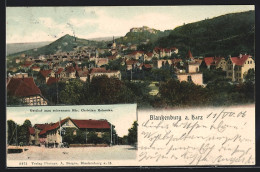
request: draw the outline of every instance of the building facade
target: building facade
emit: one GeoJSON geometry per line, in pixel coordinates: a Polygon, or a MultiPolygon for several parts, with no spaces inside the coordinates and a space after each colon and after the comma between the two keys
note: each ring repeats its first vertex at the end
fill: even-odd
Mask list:
{"type": "Polygon", "coordinates": [[[229,57],[229,59],[227,61],[227,76],[225,76],[233,81],[238,82],[243,82],[245,77],[246,76],[249,69],[255,69],[255,63],[253,59],[252,60],[252,56],[248,55],[240,55],[237,57],[229,57]]]}

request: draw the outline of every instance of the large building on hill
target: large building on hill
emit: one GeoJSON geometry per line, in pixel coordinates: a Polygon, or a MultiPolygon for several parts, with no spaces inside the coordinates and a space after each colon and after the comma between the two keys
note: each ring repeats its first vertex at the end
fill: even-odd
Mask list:
{"type": "Polygon", "coordinates": [[[40,90],[36,85],[33,78],[32,77],[28,77],[26,78],[11,78],[7,85],[7,93],[9,96],[13,96],[18,98],[21,99],[24,104],[32,106],[33,105],[46,105],[48,104],[47,100],[43,97],[40,90]]]}
{"type": "Polygon", "coordinates": [[[231,55],[227,61],[227,78],[231,79],[233,81],[239,82],[243,82],[245,77],[246,76],[249,69],[255,69],[255,63],[253,59],[252,60],[252,56],[248,55],[243,55],[241,54],[237,57],[231,57],[231,55]]]}

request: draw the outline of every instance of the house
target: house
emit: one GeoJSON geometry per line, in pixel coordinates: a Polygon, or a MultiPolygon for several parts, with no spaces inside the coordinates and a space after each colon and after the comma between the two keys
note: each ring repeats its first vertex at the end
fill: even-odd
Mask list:
{"type": "Polygon", "coordinates": [[[87,68],[82,68],[84,69],[77,70],[76,73],[76,77],[85,82],[89,79],[88,78],[89,72],[87,68]]]}
{"type": "Polygon", "coordinates": [[[21,73],[15,73],[13,76],[13,78],[28,78],[28,73],[23,73],[19,72],[21,73]]]}
{"type": "Polygon", "coordinates": [[[173,61],[171,60],[157,60],[157,68],[161,68],[168,64],[170,66],[171,66],[173,61]]]}
{"type": "Polygon", "coordinates": [[[30,127],[28,128],[29,132],[29,145],[44,145],[45,142],[46,144],[46,134],[42,131],[45,129],[51,126],[51,124],[47,124],[48,123],[44,124],[36,124],[32,127],[30,127]]]}
{"type": "Polygon", "coordinates": [[[132,45],[128,48],[130,48],[130,50],[137,50],[137,45],[132,45]]]}
{"type": "Polygon", "coordinates": [[[153,56],[153,53],[151,52],[147,52],[149,53],[145,53],[144,56],[144,60],[147,61],[151,61],[153,56]]]}
{"type": "Polygon", "coordinates": [[[111,124],[106,120],[94,120],[90,119],[86,120],[72,119],[69,117],[59,121],[44,129],[40,134],[45,134],[46,136],[46,143],[61,143],[62,141],[62,137],[60,134],[60,129],[64,130],[67,128],[74,128],[75,130],[73,134],[76,134],[76,129],[82,130],[83,131],[87,133],[92,131],[98,134],[96,135],[101,138],[103,133],[106,132],[110,132],[113,125],[111,124]]]}
{"type": "Polygon", "coordinates": [[[204,59],[205,65],[206,65],[208,69],[214,68],[216,69],[220,68],[224,71],[226,71],[226,67],[227,65],[226,61],[224,57],[205,57],[204,59]]]}
{"type": "Polygon", "coordinates": [[[135,51],[129,54],[128,55],[129,58],[138,60],[139,59],[144,56],[144,52],[142,51],[135,51]]]}
{"type": "Polygon", "coordinates": [[[178,53],[178,49],[176,47],[168,48],[155,47],[153,50],[153,56],[157,58],[170,57],[172,57],[170,56],[174,53],[176,54],[178,53]]]}
{"type": "Polygon", "coordinates": [[[20,58],[16,58],[18,59],[15,59],[15,62],[18,63],[16,64],[21,63],[21,59],[20,58]]]}
{"type": "Polygon", "coordinates": [[[188,82],[192,82],[197,85],[203,85],[203,75],[199,70],[200,63],[196,61],[192,55],[191,51],[189,49],[187,57],[189,59],[186,62],[186,70],[181,70],[177,71],[177,77],[180,82],[184,81],[188,82]]]}
{"type": "Polygon", "coordinates": [[[39,75],[38,80],[43,83],[47,83],[49,77],[50,77],[52,70],[53,69],[49,69],[47,70],[41,70],[39,71],[39,75]]]}
{"type": "Polygon", "coordinates": [[[60,78],[50,77],[49,77],[46,84],[50,86],[51,85],[55,83],[58,83],[59,79],[60,78]]]}
{"type": "Polygon", "coordinates": [[[227,61],[227,76],[225,76],[233,81],[242,82],[243,82],[246,75],[249,69],[255,69],[255,63],[253,59],[252,60],[252,56],[248,55],[245,54],[245,55],[240,54],[238,57],[231,57],[231,55],[227,61]]]}
{"type": "Polygon", "coordinates": [[[109,62],[108,58],[96,58],[96,63],[97,67],[98,67],[108,64],[108,60],[109,62]]]}
{"type": "Polygon", "coordinates": [[[141,64],[140,66],[142,70],[150,71],[152,69],[152,65],[148,64],[141,64]]]}
{"type": "Polygon", "coordinates": [[[40,67],[38,66],[32,66],[31,69],[32,71],[36,71],[39,72],[40,71],[40,67]]]}
{"type": "Polygon", "coordinates": [[[7,94],[21,99],[23,103],[24,103],[31,106],[32,105],[46,105],[48,104],[47,100],[43,97],[40,90],[36,85],[33,78],[31,77],[27,77],[29,78],[11,78],[7,86],[7,94]]]}
{"type": "Polygon", "coordinates": [[[121,72],[118,70],[107,70],[104,68],[92,68],[89,73],[89,77],[90,81],[92,81],[93,77],[105,75],[110,78],[110,77],[114,77],[119,79],[120,81],[121,79],[121,72]]]}
{"type": "Polygon", "coordinates": [[[138,60],[128,60],[124,63],[126,63],[127,70],[131,70],[135,68],[135,65],[136,67],[139,63],[138,60]]]}
{"type": "Polygon", "coordinates": [[[65,69],[66,75],[66,77],[69,78],[76,78],[76,71],[74,67],[73,66],[69,66],[65,69]]]}

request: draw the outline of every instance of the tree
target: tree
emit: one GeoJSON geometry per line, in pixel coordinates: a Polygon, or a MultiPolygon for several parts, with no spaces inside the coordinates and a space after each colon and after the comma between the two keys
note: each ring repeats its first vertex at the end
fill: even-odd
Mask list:
{"type": "Polygon", "coordinates": [[[7,93],[7,105],[22,105],[26,104],[22,102],[22,99],[18,98],[19,97],[11,96],[11,95],[7,93]]]}
{"type": "Polygon", "coordinates": [[[96,132],[92,131],[90,131],[87,135],[87,142],[90,143],[97,144],[99,140],[99,138],[96,132]]]}
{"type": "Polygon", "coordinates": [[[105,104],[122,103],[126,101],[131,101],[127,99],[128,95],[131,94],[122,81],[121,81],[117,78],[112,77],[110,78],[109,78],[105,75],[101,75],[103,76],[98,76],[93,78],[89,88],[90,92],[89,96],[91,97],[91,101],[89,101],[93,104],[105,104]]]}
{"type": "Polygon", "coordinates": [[[110,144],[111,140],[111,137],[110,132],[105,132],[102,134],[102,138],[100,139],[102,139],[102,143],[110,144]]]}
{"type": "Polygon", "coordinates": [[[61,103],[68,104],[81,104],[83,99],[84,94],[83,96],[82,94],[83,90],[83,82],[79,80],[75,79],[72,79],[74,80],[70,80],[65,86],[65,89],[60,92],[60,99],[61,103]]]}
{"type": "Polygon", "coordinates": [[[209,102],[208,90],[202,87],[191,82],[181,82],[177,80],[173,79],[171,79],[166,82],[161,83],[159,87],[159,92],[161,100],[161,101],[165,102],[168,106],[181,106],[186,105],[190,106],[199,105],[203,105],[209,102]]]}
{"type": "Polygon", "coordinates": [[[29,127],[32,127],[32,125],[30,121],[31,120],[26,119],[23,124],[24,125],[19,126],[18,129],[18,143],[24,145],[28,145],[29,139],[29,127]]]}
{"type": "Polygon", "coordinates": [[[7,123],[7,129],[8,131],[7,136],[8,140],[7,138],[7,144],[11,145],[16,144],[16,126],[17,124],[12,120],[8,120],[7,123]]]}
{"type": "Polygon", "coordinates": [[[135,122],[131,125],[133,126],[128,130],[128,137],[127,135],[128,144],[129,144],[133,145],[137,143],[137,125],[138,127],[137,121],[133,121],[135,122]]]}
{"type": "Polygon", "coordinates": [[[249,69],[245,77],[245,81],[248,82],[255,82],[255,70],[253,69],[249,69]]]}

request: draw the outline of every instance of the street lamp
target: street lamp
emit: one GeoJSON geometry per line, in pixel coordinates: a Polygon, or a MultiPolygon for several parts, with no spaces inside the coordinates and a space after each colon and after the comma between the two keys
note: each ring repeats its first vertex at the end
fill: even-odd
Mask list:
{"type": "Polygon", "coordinates": [[[110,139],[111,143],[110,141],[110,146],[112,146],[112,124],[110,124],[111,126],[111,141],[110,139]]]}
{"type": "Polygon", "coordinates": [[[114,146],[115,144],[115,134],[112,135],[114,136],[113,138],[114,142],[114,146]]]}

